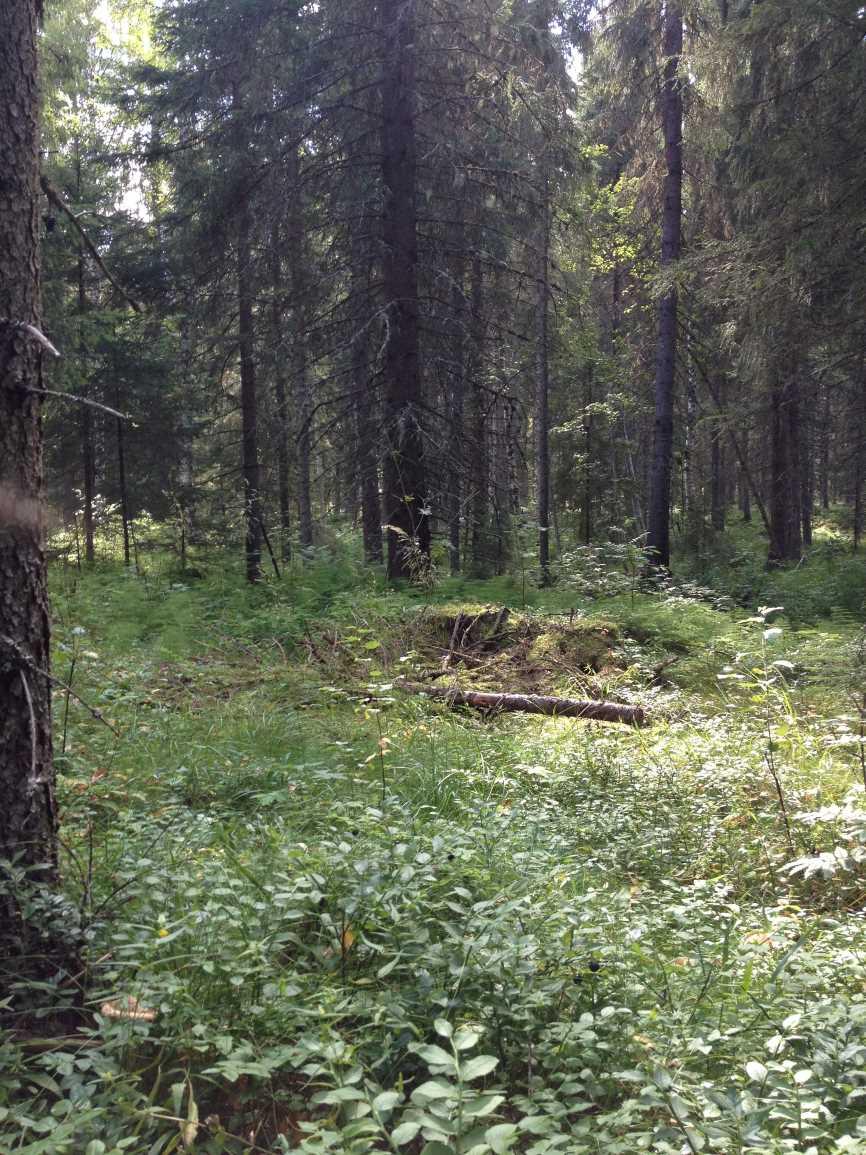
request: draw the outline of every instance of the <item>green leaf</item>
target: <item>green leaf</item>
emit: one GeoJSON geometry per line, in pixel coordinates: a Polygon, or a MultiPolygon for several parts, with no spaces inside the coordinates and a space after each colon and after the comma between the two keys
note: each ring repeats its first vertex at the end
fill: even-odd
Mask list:
{"type": "Polygon", "coordinates": [[[451,1038],[453,1031],[452,1025],[446,1020],[438,1017],[434,1022],[434,1028],[438,1034],[446,1038],[451,1038]]]}
{"type": "Polygon", "coordinates": [[[456,1088],[442,1080],[431,1080],[422,1084],[412,1092],[412,1100],[420,1103],[431,1100],[456,1097],[456,1088]]]}
{"type": "Polygon", "coordinates": [[[420,1124],[416,1122],[404,1122],[394,1129],[390,1137],[392,1142],[398,1146],[405,1144],[411,1141],[416,1137],[420,1130],[420,1124]]]}
{"type": "Polygon", "coordinates": [[[490,1094],[488,1095],[482,1095],[470,1100],[466,1101],[463,1106],[463,1114],[467,1117],[475,1117],[479,1118],[491,1114],[504,1100],[504,1096],[497,1094],[490,1094]]]}
{"type": "Polygon", "coordinates": [[[752,1060],[745,1064],[745,1070],[750,1079],[755,1082],[762,1082],[766,1079],[768,1072],[767,1068],[760,1062],[756,1060],[752,1060]]]}
{"type": "Polygon", "coordinates": [[[508,1123],[496,1125],[486,1130],[485,1138],[495,1155],[503,1155],[512,1147],[518,1136],[518,1129],[516,1125],[508,1123]]]}
{"type": "Polygon", "coordinates": [[[389,962],[380,967],[377,972],[377,977],[381,979],[387,976],[394,970],[401,958],[400,954],[398,954],[389,962]]]}
{"type": "Polygon", "coordinates": [[[470,1027],[461,1027],[455,1035],[453,1045],[457,1051],[467,1050],[475,1046],[480,1037],[480,1033],[477,1029],[470,1027]]]}
{"type": "Polygon", "coordinates": [[[437,1045],[426,1045],[418,1048],[418,1054],[423,1060],[429,1064],[439,1065],[454,1069],[454,1060],[452,1056],[437,1045]]]}
{"type": "Polygon", "coordinates": [[[481,1055],[469,1060],[465,1065],[461,1066],[460,1072],[461,1078],[465,1081],[469,1082],[487,1075],[495,1069],[499,1062],[497,1057],[489,1055],[481,1055]]]}
{"type": "Polygon", "coordinates": [[[402,1096],[397,1091],[386,1091],[379,1094],[373,1099],[372,1104],[373,1109],[378,1112],[384,1112],[391,1111],[401,1100],[402,1096]]]}

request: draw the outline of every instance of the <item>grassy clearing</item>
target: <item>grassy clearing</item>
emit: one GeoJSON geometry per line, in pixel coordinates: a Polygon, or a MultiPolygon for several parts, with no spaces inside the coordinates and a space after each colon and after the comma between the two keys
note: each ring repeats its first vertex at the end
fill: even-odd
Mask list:
{"type": "MultiPolygon", "coordinates": [[[[119,737],[58,691],[57,710],[64,834],[65,904],[34,907],[33,920],[57,919],[86,940],[87,1008],[74,988],[11,990],[12,1006],[67,1006],[63,1039],[40,1038],[38,1018],[0,1043],[0,1149],[29,1155],[256,1151],[417,1152],[816,1152],[866,1151],[866,952],[860,723],[849,694],[858,688],[857,628],[847,618],[804,629],[718,610],[675,592],[649,596],[629,588],[593,602],[568,587],[525,597],[521,582],[448,582],[430,594],[388,592],[366,573],[313,565],[277,585],[249,592],[228,568],[186,581],[152,561],[147,582],[109,567],[88,575],[56,570],[56,671],[111,720],[119,737]],[[646,731],[526,717],[459,714],[397,691],[393,678],[435,658],[430,624],[456,606],[506,603],[528,623],[526,654],[562,689],[579,676],[597,692],[646,703],[656,722],[646,731]],[[572,610],[585,638],[607,640],[583,670],[558,633],[572,610]]],[[[486,674],[519,675],[515,656],[486,674]]]]}

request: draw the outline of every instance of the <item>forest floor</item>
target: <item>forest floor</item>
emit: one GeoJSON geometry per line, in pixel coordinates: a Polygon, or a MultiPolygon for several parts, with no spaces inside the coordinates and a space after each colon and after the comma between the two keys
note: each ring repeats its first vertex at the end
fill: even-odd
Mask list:
{"type": "MultiPolygon", "coordinates": [[[[689,588],[595,598],[565,587],[527,593],[523,581],[446,581],[431,591],[387,591],[372,575],[321,561],[250,592],[229,567],[204,564],[204,575],[181,577],[166,558],[147,557],[142,576],[106,564],[91,573],[54,567],[55,670],[105,721],[58,689],[56,711],[66,904],[33,912],[85,937],[86,1010],[66,1013],[63,1037],[41,1037],[38,1023],[0,1037],[0,1150],[30,1155],[198,1152],[567,1152],[866,1152],[866,810],[864,806],[864,657],[860,625],[850,614],[792,624],[783,611],[719,610],[689,588]],[[644,706],[652,719],[646,728],[459,710],[399,688],[407,680],[605,699],[644,706]]],[[[14,1005],[81,1005],[79,988],[13,990],[14,1005]]]]}

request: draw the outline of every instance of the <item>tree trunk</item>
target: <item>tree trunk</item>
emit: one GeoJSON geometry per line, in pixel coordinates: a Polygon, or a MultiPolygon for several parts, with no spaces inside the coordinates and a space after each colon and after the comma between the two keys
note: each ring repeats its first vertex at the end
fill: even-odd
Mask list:
{"type": "Polygon", "coordinates": [[[294,397],[298,421],[298,430],[296,438],[297,494],[299,521],[299,538],[302,549],[310,547],[314,544],[311,487],[311,410],[312,406],[306,347],[306,296],[308,289],[305,266],[303,204],[297,147],[288,151],[288,177],[294,201],[287,223],[287,250],[292,302],[292,328],[291,359],[294,397]]]}
{"type": "Polygon", "coordinates": [[[594,446],[594,421],[593,404],[594,366],[591,361],[587,368],[585,384],[583,430],[584,428],[584,472],[582,526],[582,537],[585,545],[591,545],[593,524],[592,518],[593,494],[593,466],[592,457],[594,446]]]}
{"type": "Polygon", "coordinates": [[[549,179],[546,170],[542,179],[541,223],[536,308],[536,377],[534,414],[536,462],[536,505],[538,524],[538,552],[541,586],[550,584],[550,454],[549,415],[549,320],[548,295],[550,228],[549,179]]]}
{"type": "Polygon", "coordinates": [[[717,534],[725,531],[726,483],[724,453],[725,436],[723,426],[727,419],[727,393],[724,378],[718,384],[718,395],[722,409],[713,427],[711,437],[711,527],[717,534]]]}
{"type": "Polygon", "coordinates": [[[451,319],[453,337],[450,350],[451,364],[449,396],[449,432],[447,510],[451,574],[458,574],[461,569],[461,517],[463,506],[463,480],[465,469],[464,403],[465,399],[465,340],[467,307],[465,288],[465,250],[464,203],[461,197],[457,212],[457,219],[452,234],[454,253],[452,264],[451,319]]]}
{"type": "MultiPolygon", "coordinates": [[[[752,521],[751,502],[751,487],[745,463],[739,465],[737,480],[739,492],[739,503],[743,521],[748,523],[752,521]]],[[[749,429],[743,431],[742,444],[742,450],[745,460],[748,461],[749,445],[749,429]]]]}
{"type": "Polygon", "coordinates": [[[355,406],[357,437],[357,463],[360,485],[362,536],[365,560],[372,564],[381,564],[383,559],[382,518],[379,484],[377,442],[375,419],[376,398],[370,370],[369,331],[365,323],[354,338],[352,349],[352,377],[355,394],[355,406]]]}
{"type": "Polygon", "coordinates": [[[859,366],[859,379],[855,386],[856,390],[854,409],[853,486],[854,509],[853,514],[853,551],[858,552],[862,536],[864,518],[863,511],[864,456],[866,454],[866,364],[861,354],[859,366]]]}
{"type": "MultiPolygon", "coordinates": [[[[677,332],[677,291],[671,288],[662,297],[659,307],[655,381],[655,422],[649,498],[647,547],[651,566],[668,568],[670,563],[670,506],[673,447],[673,419],[677,332]]],[[[681,0],[666,0],[664,17],[663,53],[665,58],[664,81],[661,99],[661,117],[664,140],[666,170],[662,226],[661,269],[669,268],[679,258],[680,250],[682,206],[682,94],[677,74],[683,39],[681,0]]]]}
{"type": "Polygon", "coordinates": [[[800,558],[802,549],[800,476],[798,465],[799,418],[796,380],[788,363],[777,368],[777,378],[771,390],[770,401],[771,440],[770,453],[770,537],[768,564],[773,565],[800,558]]]}
{"type": "Polygon", "coordinates": [[[829,509],[830,501],[830,438],[831,424],[830,387],[825,383],[823,387],[823,409],[820,430],[820,481],[821,507],[825,512],[829,509]]]}
{"type": "Polygon", "coordinates": [[[487,410],[483,379],[485,334],[483,285],[483,268],[480,253],[481,235],[476,238],[476,252],[472,264],[470,298],[470,347],[471,423],[470,443],[471,447],[471,521],[470,544],[472,575],[476,577],[489,576],[489,448],[487,432],[487,410]]]}
{"type": "Polygon", "coordinates": [[[129,513],[129,508],[127,486],[124,436],[123,419],[117,418],[115,423],[117,455],[118,481],[122,527],[124,566],[129,567],[131,563],[129,513]]]}
{"type": "Polygon", "coordinates": [[[240,365],[242,430],[242,465],[246,527],[245,559],[247,581],[254,583],[261,580],[262,523],[260,497],[260,469],[258,453],[258,426],[256,377],[254,356],[253,301],[250,230],[250,214],[246,191],[242,191],[237,224],[237,290],[239,323],[238,334],[240,365]]]}
{"type": "Polygon", "coordinates": [[[290,491],[289,426],[287,403],[286,358],[285,342],[283,334],[283,311],[284,303],[282,271],[280,257],[280,238],[279,227],[275,224],[272,229],[269,258],[271,267],[272,300],[271,317],[274,378],[273,382],[276,413],[276,447],[278,500],[280,523],[280,552],[283,560],[289,560],[291,553],[291,514],[290,491]]]}
{"type": "Polygon", "coordinates": [[[385,55],[382,78],[382,171],[385,199],[383,221],[385,295],[389,332],[384,357],[385,404],[384,429],[386,440],[384,467],[385,515],[388,526],[388,577],[393,578],[411,576],[411,549],[416,548],[420,557],[430,556],[430,530],[422,433],[420,422],[421,382],[419,356],[419,312],[417,275],[416,152],[415,122],[416,78],[415,72],[416,40],[415,16],[416,0],[381,0],[380,12],[385,38],[385,55]]]}
{"type": "MultiPolygon", "coordinates": [[[[52,751],[49,669],[49,618],[45,563],[42,548],[42,445],[39,398],[30,391],[42,389],[41,345],[22,325],[40,328],[37,31],[36,0],[6,0],[0,47],[0,703],[0,858],[15,859],[24,867],[43,867],[42,878],[49,882],[55,873],[57,828],[52,751]]],[[[4,899],[0,903],[0,959],[6,960],[26,949],[18,910],[4,899]]]]}
{"type": "MultiPolygon", "coordinates": [[[[83,487],[83,518],[85,545],[85,560],[91,565],[95,559],[94,532],[94,502],[96,478],[96,467],[93,434],[93,410],[87,404],[80,406],[79,419],[79,428],[82,459],[83,487]]],[[[89,391],[89,383],[87,369],[87,343],[84,329],[87,310],[87,301],[85,279],[85,265],[83,249],[79,247],[77,266],[78,315],[79,319],[78,350],[80,369],[80,396],[87,398],[89,391]]],[[[80,173],[79,169],[79,194],[80,190],[80,173]]]]}

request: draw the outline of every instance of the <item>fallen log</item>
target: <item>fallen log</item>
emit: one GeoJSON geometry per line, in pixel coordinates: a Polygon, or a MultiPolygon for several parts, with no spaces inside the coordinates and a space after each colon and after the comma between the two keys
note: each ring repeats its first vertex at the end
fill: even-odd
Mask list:
{"type": "Polygon", "coordinates": [[[491,712],[512,711],[558,717],[566,717],[643,726],[648,720],[642,707],[602,701],[584,700],[528,694],[493,693],[401,682],[401,688],[445,701],[451,706],[467,706],[491,712]]]}

